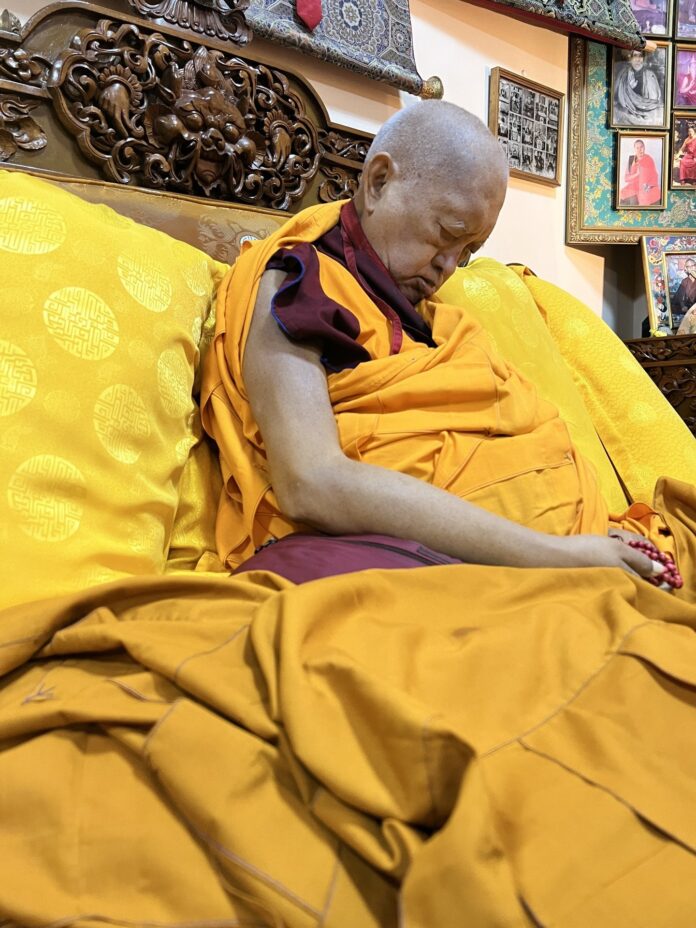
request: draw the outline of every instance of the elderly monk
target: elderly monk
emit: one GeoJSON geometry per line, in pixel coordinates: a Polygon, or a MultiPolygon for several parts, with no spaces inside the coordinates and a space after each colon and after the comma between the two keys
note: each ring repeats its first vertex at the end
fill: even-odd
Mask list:
{"type": "MultiPolygon", "coordinates": [[[[404,109],[382,126],[370,149],[357,195],[352,202],[313,207],[291,218],[277,233],[243,251],[220,294],[216,340],[204,382],[204,423],[219,445],[225,485],[217,526],[219,553],[228,566],[236,567],[264,542],[307,527],[329,534],[376,533],[412,539],[468,563],[517,567],[617,566],[647,578],[663,569],[650,558],[607,534],[610,520],[590,467],[579,457],[555,408],[538,397],[536,389],[500,357],[480,325],[463,309],[439,303],[433,296],[454,270],[484,245],[495,225],[506,193],[507,169],[501,147],[479,119],[450,103],[429,101],[404,109]]],[[[659,517],[643,506],[644,523],[655,537],[659,517]]]]}

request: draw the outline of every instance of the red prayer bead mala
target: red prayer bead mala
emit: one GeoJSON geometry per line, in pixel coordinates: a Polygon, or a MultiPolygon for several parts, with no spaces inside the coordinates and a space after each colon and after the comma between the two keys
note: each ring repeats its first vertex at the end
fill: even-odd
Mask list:
{"type": "Polygon", "coordinates": [[[668,555],[664,554],[651,542],[647,540],[631,540],[626,543],[645,554],[653,560],[662,564],[665,568],[664,572],[658,576],[647,578],[648,582],[656,586],[671,590],[680,589],[683,585],[683,579],[677,568],[675,563],[668,555]]]}

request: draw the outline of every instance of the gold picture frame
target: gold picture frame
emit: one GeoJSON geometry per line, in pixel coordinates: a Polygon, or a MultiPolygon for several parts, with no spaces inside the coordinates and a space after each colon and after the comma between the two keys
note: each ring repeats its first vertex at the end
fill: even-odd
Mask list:
{"type": "Polygon", "coordinates": [[[696,45],[692,44],[677,43],[674,47],[673,100],[673,110],[687,110],[696,111],[696,45]],[[680,68],[681,56],[685,56],[686,68],[680,68]]]}
{"type": "Polygon", "coordinates": [[[650,330],[651,334],[675,335],[692,302],[696,301],[696,235],[686,235],[662,236],[645,236],[641,238],[641,245],[650,330]],[[690,291],[681,293],[688,286],[690,291]],[[692,279],[685,284],[687,277],[692,279]]]}
{"type": "Polygon", "coordinates": [[[667,195],[667,178],[669,171],[669,132],[654,133],[631,131],[622,131],[617,134],[616,173],[614,198],[616,210],[634,209],[643,210],[665,210],[667,195]]]}
{"type": "Polygon", "coordinates": [[[672,44],[668,41],[656,41],[654,50],[611,48],[611,63],[609,99],[610,103],[609,124],[612,128],[647,131],[669,130],[670,121],[670,96],[672,81],[672,44]],[[660,95],[656,100],[655,91],[660,95]]]}
{"type": "Polygon", "coordinates": [[[564,94],[551,88],[499,67],[491,70],[489,89],[489,127],[505,151],[511,176],[550,186],[561,186],[564,113],[564,94]]]}
{"type": "Polygon", "coordinates": [[[689,190],[696,191],[696,111],[674,111],[671,131],[670,154],[670,190],[689,190]]]}
{"type": "Polygon", "coordinates": [[[599,245],[614,244],[637,244],[643,235],[672,235],[693,233],[695,212],[691,202],[691,191],[677,190],[668,192],[666,211],[615,209],[614,192],[616,184],[616,130],[608,127],[609,91],[609,75],[607,45],[571,36],[568,108],[566,243],[599,245]]]}

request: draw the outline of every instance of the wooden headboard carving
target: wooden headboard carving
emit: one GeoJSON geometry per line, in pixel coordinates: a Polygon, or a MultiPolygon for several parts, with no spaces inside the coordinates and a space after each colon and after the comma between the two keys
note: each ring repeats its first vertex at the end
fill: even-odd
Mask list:
{"type": "Polygon", "coordinates": [[[191,0],[129,0],[130,5],[141,15],[155,21],[156,25],[175,25],[204,35],[227,40],[239,45],[245,45],[251,40],[251,30],[244,17],[244,11],[249,7],[249,0],[191,0]]]}
{"type": "MultiPolygon", "coordinates": [[[[0,31],[0,160],[69,176],[103,177],[113,182],[283,210],[296,209],[315,203],[353,195],[372,136],[331,124],[321,101],[302,78],[231,52],[229,43],[175,26],[156,28],[135,16],[101,16],[109,10],[77,2],[56,4],[33,18],[22,36],[0,31]]],[[[147,5],[173,9],[174,1],[147,5]]]]}

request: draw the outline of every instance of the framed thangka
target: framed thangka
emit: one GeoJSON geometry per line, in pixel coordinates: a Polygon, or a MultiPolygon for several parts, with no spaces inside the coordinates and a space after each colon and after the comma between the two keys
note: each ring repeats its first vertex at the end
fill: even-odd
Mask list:
{"type": "Polygon", "coordinates": [[[497,138],[505,153],[511,175],[549,185],[558,186],[561,182],[561,160],[564,94],[500,68],[493,68],[490,77],[489,102],[489,128],[497,138]]]}
{"type": "Polygon", "coordinates": [[[696,303],[696,235],[691,235],[677,236],[646,236],[641,239],[650,328],[652,334],[672,335],[678,333],[691,309],[696,303]]]}
{"type": "Polygon", "coordinates": [[[613,48],[610,97],[610,125],[619,128],[667,129],[669,124],[669,100],[671,76],[671,44],[661,41],[652,52],[613,48]]]}
{"type": "MultiPolygon", "coordinates": [[[[687,185],[674,186],[673,148],[669,145],[659,176],[660,185],[669,180],[671,163],[672,187],[659,203],[621,203],[621,189],[625,187],[629,156],[636,154],[635,144],[641,136],[646,142],[645,151],[655,144],[651,137],[659,138],[659,145],[664,146],[665,133],[644,126],[629,127],[634,141],[627,147],[618,140],[624,131],[611,125],[613,50],[602,44],[573,37],[570,51],[568,165],[566,243],[624,244],[637,243],[642,236],[652,234],[673,235],[693,233],[696,223],[696,190],[687,185]],[[624,166],[619,163],[620,155],[624,157],[624,166]]],[[[670,80],[666,84],[666,112],[672,117],[670,80]]],[[[654,177],[643,182],[653,186],[654,177]]]]}

